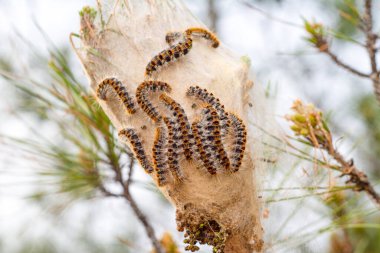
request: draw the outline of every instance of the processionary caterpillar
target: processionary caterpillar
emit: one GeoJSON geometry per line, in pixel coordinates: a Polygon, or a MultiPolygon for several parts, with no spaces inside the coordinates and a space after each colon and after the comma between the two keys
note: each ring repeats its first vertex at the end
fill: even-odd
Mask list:
{"type": "Polygon", "coordinates": [[[158,81],[146,81],[144,82],[143,82],[137,87],[136,92],[136,96],[137,102],[144,112],[155,122],[156,122],[160,121],[162,117],[161,116],[157,110],[150,101],[149,97],[149,93],[154,92],[171,92],[172,89],[171,89],[170,85],[164,82],[158,81]]]}
{"type": "Polygon", "coordinates": [[[182,146],[182,142],[181,141],[182,139],[181,134],[180,127],[175,124],[170,118],[166,117],[163,118],[163,119],[166,126],[168,130],[167,149],[167,155],[169,168],[170,170],[177,179],[182,180],[184,177],[181,170],[179,166],[179,161],[181,153],[180,151],[182,146]]]}
{"type": "Polygon", "coordinates": [[[204,38],[212,43],[212,47],[217,48],[220,44],[220,42],[216,35],[206,29],[198,27],[191,27],[193,28],[188,28],[185,32],[186,36],[188,37],[192,36],[196,36],[204,38]]]}
{"type": "Polygon", "coordinates": [[[179,126],[181,134],[183,144],[183,148],[185,157],[188,161],[192,159],[192,140],[193,136],[191,133],[190,125],[186,114],[184,110],[181,106],[180,104],[170,97],[165,94],[160,95],[160,99],[168,108],[171,112],[173,116],[174,120],[179,126]]]}
{"type": "Polygon", "coordinates": [[[220,124],[222,132],[222,136],[224,136],[227,134],[229,126],[230,126],[230,120],[228,116],[228,113],[224,110],[224,106],[221,103],[219,99],[215,97],[212,93],[208,92],[207,89],[203,89],[198,86],[190,86],[188,89],[186,94],[191,97],[194,97],[212,106],[218,113],[220,121],[220,124]]]}
{"type": "Polygon", "coordinates": [[[122,129],[118,134],[120,138],[124,139],[125,138],[128,140],[131,145],[137,159],[140,163],[144,170],[148,173],[152,173],[153,169],[152,165],[145,152],[140,139],[135,130],[136,129],[130,128],[125,128],[127,129],[122,129]]]}
{"type": "Polygon", "coordinates": [[[200,123],[205,133],[205,137],[203,141],[209,148],[212,155],[211,159],[215,159],[223,167],[227,170],[231,169],[230,168],[230,162],[222,142],[221,135],[220,123],[217,111],[210,105],[207,105],[202,111],[203,118],[200,123]]]}
{"type": "Polygon", "coordinates": [[[186,55],[190,50],[192,47],[192,39],[189,37],[185,37],[184,40],[175,45],[172,46],[162,51],[157,55],[153,57],[151,61],[147,64],[145,72],[145,76],[147,77],[151,77],[153,73],[157,71],[163,66],[170,63],[171,62],[173,62],[182,56],[186,55]]]}
{"type": "Polygon", "coordinates": [[[154,143],[152,150],[153,156],[153,163],[156,170],[157,176],[158,185],[161,186],[165,185],[168,181],[168,170],[169,168],[168,163],[168,159],[167,155],[168,153],[167,142],[168,134],[166,128],[162,126],[160,126],[156,129],[156,133],[154,143]]]}
{"type": "Polygon", "coordinates": [[[234,172],[238,171],[242,163],[243,158],[246,147],[247,135],[247,131],[245,126],[242,120],[237,116],[233,114],[230,114],[232,125],[234,141],[232,151],[232,153],[230,157],[231,161],[231,165],[234,172]]]}
{"type": "Polygon", "coordinates": [[[136,112],[136,108],[135,103],[133,99],[129,94],[126,89],[126,88],[118,79],[114,78],[107,78],[102,81],[102,82],[98,84],[96,91],[97,97],[98,97],[103,100],[106,100],[106,94],[110,86],[116,93],[118,97],[118,98],[123,104],[129,114],[133,114],[136,112]]]}

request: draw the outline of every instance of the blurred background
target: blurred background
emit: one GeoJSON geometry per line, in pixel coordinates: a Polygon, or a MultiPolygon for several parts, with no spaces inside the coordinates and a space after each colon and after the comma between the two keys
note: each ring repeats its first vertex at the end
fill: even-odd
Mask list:
{"type": "MultiPolygon", "coordinates": [[[[114,130],[91,95],[86,78],[69,42],[69,34],[80,30],[80,12],[85,5],[96,6],[96,2],[88,0],[0,0],[0,232],[0,252],[150,252],[150,242],[141,225],[124,199],[103,196],[99,188],[109,175],[108,164],[116,161],[121,167],[131,161],[114,138],[114,130]]],[[[374,94],[371,80],[356,75],[342,68],[311,41],[305,23],[322,25],[326,30],[326,37],[332,51],[347,64],[364,73],[370,73],[370,62],[364,46],[365,36],[358,26],[358,13],[364,13],[364,0],[192,0],[186,0],[186,4],[190,10],[214,31],[225,45],[238,54],[250,59],[256,85],[262,86],[274,117],[280,127],[282,136],[292,135],[284,115],[289,114],[293,101],[298,98],[312,103],[323,111],[333,135],[336,147],[349,159],[354,158],[356,167],[366,172],[374,186],[379,190],[380,174],[380,108],[374,94]]],[[[304,152],[304,157],[297,156],[282,143],[272,150],[278,157],[260,177],[263,200],[263,221],[266,234],[267,252],[380,252],[380,210],[365,194],[350,191],[338,174],[317,166],[313,161],[316,155],[312,148],[297,141],[296,146],[304,152]]],[[[183,253],[182,234],[176,231],[175,211],[159,192],[141,169],[134,169],[131,191],[142,212],[146,214],[158,237],[168,231],[183,253]]],[[[379,32],[380,1],[373,0],[374,32],[379,32]]],[[[106,183],[112,189],[118,189],[116,184],[106,183]]],[[[210,248],[204,246],[200,252],[210,252],[210,248]]]]}

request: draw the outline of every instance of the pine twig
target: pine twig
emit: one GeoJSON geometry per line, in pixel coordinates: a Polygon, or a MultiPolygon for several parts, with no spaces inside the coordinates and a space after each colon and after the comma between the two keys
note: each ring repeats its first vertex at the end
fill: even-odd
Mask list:
{"type": "Polygon", "coordinates": [[[376,44],[380,36],[374,33],[373,29],[372,0],[365,0],[365,9],[363,14],[360,20],[359,29],[362,30],[366,38],[365,44],[363,44],[367,51],[371,67],[370,73],[368,74],[362,72],[353,67],[350,66],[338,58],[336,54],[332,52],[330,48],[330,44],[327,39],[327,33],[323,25],[318,23],[311,23],[305,20],[305,28],[310,36],[306,39],[310,42],[321,52],[329,56],[336,65],[360,77],[365,78],[371,80],[374,88],[374,92],[377,100],[380,104],[380,72],[378,69],[378,65],[376,57],[378,50],[376,44]]]}
{"type": "Polygon", "coordinates": [[[380,195],[376,192],[371,184],[368,179],[367,175],[363,172],[357,169],[355,165],[354,164],[353,160],[347,161],[336,149],[332,149],[327,152],[334,158],[335,162],[336,161],[342,166],[341,169],[341,177],[346,176],[350,178],[346,181],[346,184],[352,183],[356,186],[355,191],[362,191],[366,192],[380,207],[380,195]]]}
{"type": "Polygon", "coordinates": [[[119,182],[123,188],[123,195],[131,207],[137,217],[143,225],[146,232],[152,243],[156,253],[164,253],[164,252],[160,244],[155,235],[155,232],[153,228],[150,223],[149,223],[147,218],[142,212],[137,205],[137,204],[130,193],[129,188],[132,179],[133,167],[134,163],[134,159],[131,155],[130,160],[129,171],[127,180],[124,182],[122,174],[120,170],[119,181],[119,182]]]}
{"type": "Polygon", "coordinates": [[[348,161],[337,150],[334,146],[331,133],[326,123],[322,117],[322,112],[320,111],[311,104],[305,106],[300,100],[296,100],[293,104],[292,108],[295,114],[286,116],[286,118],[294,123],[291,128],[295,134],[303,137],[304,138],[317,149],[321,149],[326,151],[340,166],[336,167],[341,174],[341,177],[346,176],[350,178],[346,182],[347,185],[353,184],[356,187],[352,189],[359,192],[364,190],[375,202],[380,207],[380,196],[374,189],[365,173],[357,169],[352,160],[348,161]]]}
{"type": "Polygon", "coordinates": [[[138,206],[136,202],[130,193],[129,187],[130,187],[132,180],[133,167],[135,163],[133,155],[130,154],[129,157],[130,164],[129,165],[128,177],[126,181],[124,179],[121,168],[116,164],[112,162],[112,170],[116,173],[115,179],[121,186],[123,190],[122,194],[117,194],[113,193],[108,190],[101,184],[99,187],[100,191],[106,196],[111,197],[121,197],[125,199],[132,209],[134,213],[144,227],[146,233],[152,243],[156,253],[164,253],[160,243],[155,236],[155,232],[152,226],[149,222],[147,218],[143,213],[138,206]]]}
{"type": "Polygon", "coordinates": [[[369,56],[371,67],[371,72],[370,79],[372,80],[375,96],[380,104],[380,73],[378,70],[376,55],[377,50],[376,48],[376,44],[378,37],[373,31],[373,27],[372,4],[372,0],[365,0],[365,12],[362,20],[363,24],[363,28],[366,36],[366,48],[369,56]]]}
{"type": "Polygon", "coordinates": [[[306,39],[313,44],[320,52],[325,54],[329,56],[333,62],[334,62],[340,67],[360,77],[366,78],[370,78],[370,74],[367,74],[360,71],[352,67],[345,63],[340,59],[339,59],[337,55],[331,51],[330,46],[330,44],[326,36],[327,32],[325,28],[322,24],[318,23],[311,23],[307,21],[305,21],[305,28],[307,32],[308,32],[310,36],[310,37],[306,39]]]}
{"type": "Polygon", "coordinates": [[[360,71],[356,69],[341,61],[335,53],[331,52],[331,51],[328,47],[326,50],[322,51],[324,53],[330,57],[333,61],[334,62],[340,67],[360,77],[366,78],[370,78],[372,76],[369,74],[367,74],[360,71]]]}
{"type": "Polygon", "coordinates": [[[208,14],[210,21],[210,28],[215,32],[217,32],[217,25],[219,17],[218,16],[218,12],[215,5],[215,0],[208,0],[208,14]]]}
{"type": "Polygon", "coordinates": [[[261,9],[258,7],[254,5],[249,1],[243,0],[239,1],[245,6],[263,16],[267,18],[272,21],[280,23],[286,25],[302,29],[302,25],[286,20],[279,18],[274,15],[273,15],[266,11],[261,9]]]}

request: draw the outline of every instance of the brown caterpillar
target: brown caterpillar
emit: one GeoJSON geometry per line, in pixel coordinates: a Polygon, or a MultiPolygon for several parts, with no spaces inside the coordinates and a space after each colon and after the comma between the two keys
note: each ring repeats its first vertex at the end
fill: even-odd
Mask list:
{"type": "Polygon", "coordinates": [[[188,89],[186,94],[189,96],[194,97],[212,106],[218,113],[220,121],[220,124],[222,132],[222,136],[226,135],[231,122],[228,116],[228,113],[224,110],[224,106],[221,103],[219,99],[215,97],[212,93],[210,93],[205,89],[203,89],[198,86],[190,86],[188,89]]]}
{"type": "Polygon", "coordinates": [[[215,175],[217,171],[217,168],[214,162],[208,149],[210,145],[207,143],[205,143],[204,134],[202,127],[199,121],[194,121],[192,124],[192,130],[195,140],[197,153],[202,161],[203,165],[211,175],[215,175]]]}
{"type": "Polygon", "coordinates": [[[182,138],[180,128],[171,120],[167,117],[164,117],[163,119],[166,126],[168,130],[167,147],[167,155],[169,168],[170,170],[174,175],[177,179],[181,180],[185,177],[180,169],[179,164],[180,155],[181,155],[180,151],[182,147],[182,143],[181,142],[182,138]]]}
{"type": "Polygon", "coordinates": [[[161,126],[156,129],[156,134],[153,147],[152,149],[153,157],[153,163],[156,170],[157,176],[158,185],[160,186],[164,186],[168,181],[167,177],[169,166],[168,167],[167,147],[166,147],[168,135],[166,129],[161,126]]]}
{"type": "Polygon", "coordinates": [[[126,138],[130,143],[137,159],[140,163],[144,170],[149,174],[153,172],[153,168],[151,163],[147,156],[146,155],[141,141],[136,132],[133,128],[125,128],[127,129],[123,129],[118,133],[119,137],[123,139],[126,138]]]}
{"type": "Polygon", "coordinates": [[[193,28],[188,28],[185,32],[186,36],[188,37],[192,36],[196,36],[204,38],[212,43],[212,47],[217,48],[220,44],[220,42],[216,35],[206,29],[198,27],[191,27],[193,28]]]}
{"type": "Polygon", "coordinates": [[[201,121],[201,124],[206,134],[206,138],[204,140],[205,143],[209,142],[210,151],[215,160],[219,162],[221,166],[228,170],[230,169],[230,162],[226,152],[223,145],[221,137],[221,132],[218,113],[211,105],[207,105],[205,109],[202,110],[203,117],[201,121]]]}
{"type": "Polygon", "coordinates": [[[126,89],[126,88],[120,81],[115,78],[107,78],[102,81],[97,87],[96,93],[99,98],[103,100],[106,100],[106,94],[108,89],[106,88],[110,87],[115,91],[118,97],[118,98],[123,104],[129,114],[133,114],[136,112],[136,108],[135,103],[133,99],[129,94],[126,89]]]}
{"type": "Polygon", "coordinates": [[[237,116],[233,114],[230,114],[232,125],[234,141],[232,151],[232,153],[230,157],[231,159],[231,166],[234,172],[238,171],[242,163],[243,158],[246,147],[247,135],[247,131],[245,126],[242,120],[237,116]]]}
{"type": "MultiPolygon", "coordinates": [[[[184,40],[175,45],[174,45],[167,49],[162,51],[157,55],[153,57],[151,61],[147,64],[145,72],[145,76],[148,77],[152,76],[153,73],[166,64],[173,62],[182,56],[186,55],[190,50],[192,47],[192,39],[189,37],[185,37],[184,40]]],[[[169,41],[173,41],[173,39],[169,39],[169,41]]]]}
{"type": "Polygon", "coordinates": [[[191,133],[190,125],[186,114],[184,110],[179,103],[178,103],[173,99],[165,94],[161,94],[160,96],[160,100],[167,106],[172,113],[173,116],[175,120],[179,125],[180,131],[182,135],[183,148],[185,157],[188,161],[192,159],[192,142],[193,136],[191,133]]]}
{"type": "Polygon", "coordinates": [[[172,89],[171,89],[170,85],[164,82],[158,81],[146,81],[144,82],[143,82],[137,87],[136,92],[136,96],[137,102],[144,112],[155,122],[156,122],[160,121],[162,117],[161,116],[158,112],[156,107],[153,106],[148,97],[150,92],[171,92],[172,89]]]}

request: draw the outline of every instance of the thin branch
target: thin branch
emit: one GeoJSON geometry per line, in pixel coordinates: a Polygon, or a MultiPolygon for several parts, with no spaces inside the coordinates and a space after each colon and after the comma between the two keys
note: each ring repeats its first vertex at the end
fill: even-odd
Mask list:
{"type": "Polygon", "coordinates": [[[115,194],[110,192],[101,184],[99,187],[100,191],[106,196],[117,197],[123,197],[128,203],[137,217],[144,227],[146,233],[152,243],[156,253],[164,253],[164,252],[160,244],[155,235],[155,232],[151,224],[149,223],[147,218],[142,212],[139,208],[136,202],[131,195],[129,190],[132,180],[133,168],[135,163],[134,156],[128,152],[129,160],[128,177],[126,181],[125,181],[122,173],[122,169],[119,163],[119,159],[113,159],[113,149],[109,146],[107,155],[112,169],[115,173],[115,181],[121,185],[123,190],[122,194],[115,194]]]}
{"type": "Polygon", "coordinates": [[[305,105],[301,100],[296,100],[293,104],[292,109],[296,114],[286,116],[287,120],[292,121],[294,125],[290,126],[296,135],[300,135],[316,148],[326,151],[340,166],[336,169],[341,173],[341,177],[346,176],[350,178],[346,182],[347,185],[354,185],[353,191],[365,191],[376,203],[380,207],[380,196],[374,189],[365,173],[357,169],[352,159],[347,161],[337,150],[333,143],[333,138],[325,120],[323,119],[322,112],[317,109],[311,104],[305,105]]]}
{"type": "Polygon", "coordinates": [[[123,197],[123,195],[121,194],[116,194],[111,192],[105,188],[103,184],[100,184],[98,187],[100,191],[105,195],[103,196],[110,197],[123,197]]]}
{"type": "Polygon", "coordinates": [[[378,37],[373,31],[373,27],[372,4],[372,0],[366,0],[365,3],[365,11],[363,19],[362,17],[363,27],[366,37],[366,46],[368,54],[370,59],[371,67],[371,73],[370,77],[372,81],[374,89],[375,95],[379,103],[380,103],[380,73],[378,70],[376,56],[376,44],[378,37]]]}
{"type": "Polygon", "coordinates": [[[303,26],[299,24],[279,18],[263,10],[252,4],[251,3],[244,0],[241,0],[241,3],[247,7],[255,11],[269,19],[273,21],[281,23],[287,25],[303,29],[303,26]]]}
{"type": "Polygon", "coordinates": [[[269,203],[278,202],[291,200],[304,199],[302,198],[317,196],[329,194],[336,192],[345,191],[343,190],[351,189],[347,187],[348,188],[340,188],[326,191],[322,192],[318,192],[316,193],[314,192],[312,193],[299,196],[293,196],[277,199],[270,199],[264,202],[269,203]]]}
{"type": "Polygon", "coordinates": [[[125,184],[125,185],[128,189],[132,181],[133,167],[135,162],[133,154],[130,154],[129,157],[130,161],[129,168],[128,176],[127,180],[125,184]]]}
{"type": "Polygon", "coordinates": [[[215,0],[208,0],[208,16],[210,20],[210,28],[215,32],[217,32],[217,25],[219,17],[218,16],[218,12],[215,5],[215,0]]]}
{"type": "Polygon", "coordinates": [[[155,235],[155,232],[153,228],[146,217],[139,208],[137,204],[130,194],[129,188],[132,178],[133,168],[134,164],[134,160],[133,156],[130,156],[130,162],[128,176],[126,182],[124,182],[122,173],[120,169],[121,168],[116,168],[115,172],[118,173],[117,179],[118,177],[119,182],[123,188],[123,195],[131,207],[137,217],[143,225],[145,229],[146,233],[150,239],[152,243],[156,253],[164,253],[164,252],[160,244],[155,235]]]}
{"type": "Polygon", "coordinates": [[[353,162],[353,160],[349,161],[346,161],[342,155],[335,149],[332,149],[328,151],[331,156],[342,166],[342,176],[349,176],[349,180],[345,183],[351,183],[355,185],[356,187],[355,191],[365,191],[380,207],[380,195],[376,192],[371,184],[368,180],[368,179],[367,175],[363,172],[357,169],[353,162]]]}
{"type": "Polygon", "coordinates": [[[337,65],[358,76],[365,78],[371,78],[371,76],[370,74],[366,74],[358,70],[357,70],[343,62],[339,59],[337,55],[336,55],[332,52],[331,52],[329,48],[324,49],[322,52],[328,55],[337,65]]]}
{"type": "MultiPolygon", "coordinates": [[[[322,187],[324,186],[306,186],[304,187],[282,187],[273,189],[269,188],[267,189],[263,189],[261,190],[265,192],[280,191],[287,191],[292,190],[297,191],[310,190],[308,191],[321,190],[325,190],[330,189],[332,188],[328,186],[322,187]]],[[[352,186],[334,186],[334,189],[343,189],[343,190],[352,188],[352,186]]]]}
{"type": "MultiPolygon", "coordinates": [[[[362,19],[364,32],[366,33],[367,39],[367,40],[369,39],[370,40],[374,38],[376,39],[376,35],[373,34],[373,25],[372,6],[372,0],[365,0],[365,11],[364,15],[362,19]]],[[[367,47],[368,45],[368,40],[367,42],[367,47]]],[[[371,40],[370,42],[372,42],[371,40]]]]}

